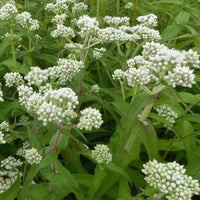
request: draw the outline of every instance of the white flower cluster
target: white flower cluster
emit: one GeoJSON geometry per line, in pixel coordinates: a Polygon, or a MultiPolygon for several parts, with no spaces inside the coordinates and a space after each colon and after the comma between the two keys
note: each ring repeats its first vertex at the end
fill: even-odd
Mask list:
{"type": "Polygon", "coordinates": [[[64,37],[63,38],[75,37],[75,35],[74,31],[71,27],[67,27],[62,24],[57,24],[57,29],[51,32],[51,36],[55,38],[62,37],[60,38],[64,37]]]}
{"type": "Polygon", "coordinates": [[[6,159],[1,161],[1,163],[0,168],[1,166],[0,175],[0,194],[4,192],[10,188],[16,181],[19,176],[19,170],[16,168],[19,167],[23,164],[22,163],[20,160],[15,159],[15,158],[10,156],[6,159]]]}
{"type": "Polygon", "coordinates": [[[153,14],[147,14],[149,15],[141,16],[137,17],[137,21],[141,24],[145,26],[157,26],[157,16],[153,14]]]}
{"type": "Polygon", "coordinates": [[[50,79],[55,81],[59,84],[66,84],[67,81],[71,81],[73,77],[74,76],[82,69],[84,68],[84,65],[82,61],[78,61],[73,59],[59,59],[57,64],[59,65],[57,66],[55,66],[48,69],[49,71],[49,75],[50,79]]]}
{"type": "Polygon", "coordinates": [[[145,180],[146,180],[148,184],[156,188],[169,200],[189,200],[191,199],[193,195],[198,195],[200,191],[200,189],[199,184],[197,180],[193,180],[192,177],[185,174],[186,171],[183,166],[180,165],[174,161],[175,162],[170,162],[165,164],[163,163],[159,163],[155,160],[153,160],[143,165],[143,169],[142,171],[146,176],[145,180]]]}
{"type": "Polygon", "coordinates": [[[95,48],[93,52],[93,57],[98,60],[98,59],[102,58],[103,55],[106,51],[106,49],[102,47],[103,48],[95,48]]]}
{"type": "Polygon", "coordinates": [[[80,16],[77,22],[77,25],[80,30],[80,33],[79,33],[81,37],[87,37],[89,35],[96,35],[99,30],[99,23],[96,18],[89,17],[88,15],[82,15],[84,16],[80,16]]]}
{"type": "Polygon", "coordinates": [[[64,13],[65,14],[56,15],[52,18],[52,22],[58,24],[63,24],[67,17],[68,16],[64,13]]]}
{"type": "Polygon", "coordinates": [[[44,70],[40,69],[37,65],[36,67],[31,67],[31,71],[23,78],[28,81],[28,85],[35,85],[40,86],[42,83],[47,81],[48,79],[48,70],[44,70]]]}
{"type": "Polygon", "coordinates": [[[37,118],[42,121],[45,126],[49,122],[61,123],[64,122],[68,123],[72,118],[76,117],[76,115],[73,110],[76,106],[78,103],[78,99],[76,95],[71,88],[63,88],[55,90],[54,90],[50,88],[49,90],[45,91],[44,88],[38,93],[37,92],[33,92],[33,88],[29,87],[23,85],[19,87],[18,86],[19,96],[19,100],[21,104],[25,106],[28,111],[29,112],[34,114],[39,117],[37,118]]]}
{"type": "Polygon", "coordinates": [[[27,142],[24,142],[22,147],[18,149],[16,155],[19,156],[23,157],[25,154],[25,152],[28,148],[29,150],[31,146],[30,142],[26,141],[27,142]]]}
{"type": "Polygon", "coordinates": [[[18,12],[16,7],[15,4],[10,3],[6,3],[0,10],[0,20],[9,20],[12,16],[18,12]]]}
{"type": "Polygon", "coordinates": [[[79,14],[84,12],[87,11],[88,7],[85,3],[81,2],[74,4],[74,6],[72,8],[72,12],[75,16],[75,14],[79,14]]]}
{"type": "Polygon", "coordinates": [[[172,72],[168,71],[168,75],[166,75],[165,74],[164,79],[168,84],[174,86],[172,87],[180,86],[185,87],[189,87],[191,88],[194,83],[195,85],[195,75],[193,73],[194,70],[192,70],[188,67],[182,67],[178,66],[172,70],[174,71],[172,72]]]}
{"type": "Polygon", "coordinates": [[[147,69],[143,67],[139,68],[130,68],[126,71],[126,75],[127,83],[129,86],[134,87],[137,85],[141,86],[144,85],[148,84],[150,82],[151,78],[150,71],[147,69]]]}
{"type": "Polygon", "coordinates": [[[63,14],[63,13],[68,11],[68,4],[67,6],[68,0],[57,0],[52,3],[48,3],[46,6],[46,9],[55,13],[56,14],[63,14]]]}
{"type": "Polygon", "coordinates": [[[26,12],[23,12],[19,14],[17,14],[17,16],[15,18],[17,23],[21,25],[22,27],[28,29],[26,30],[34,31],[38,29],[39,29],[39,24],[38,20],[36,20],[32,19],[31,15],[30,13],[25,11],[26,12]]]}
{"type": "Polygon", "coordinates": [[[23,78],[19,72],[13,72],[9,73],[6,73],[4,77],[5,81],[5,85],[9,87],[11,87],[15,85],[20,85],[24,83],[23,78]]]}
{"type": "Polygon", "coordinates": [[[105,23],[111,26],[113,26],[117,27],[121,25],[129,25],[129,17],[119,17],[105,16],[103,20],[104,20],[105,23]]]}
{"type": "Polygon", "coordinates": [[[159,31],[155,30],[143,25],[135,25],[137,26],[133,26],[130,31],[136,34],[140,37],[140,40],[151,41],[159,41],[161,38],[159,31]]]}
{"type": "Polygon", "coordinates": [[[85,109],[80,112],[81,114],[81,118],[80,116],[79,123],[78,122],[77,126],[79,129],[92,130],[92,128],[100,128],[100,126],[101,126],[103,122],[101,114],[99,111],[99,110],[91,108],[91,107],[85,109]]]}
{"type": "Polygon", "coordinates": [[[118,69],[114,72],[113,77],[115,79],[127,79],[128,85],[130,86],[139,85],[143,85],[147,84],[151,81],[153,81],[157,84],[159,81],[163,82],[163,80],[169,85],[174,87],[178,86],[187,87],[192,87],[193,84],[195,84],[195,77],[194,70],[190,69],[190,67],[199,68],[200,61],[197,52],[191,50],[187,51],[179,51],[174,49],[170,49],[164,45],[159,43],[153,42],[148,42],[143,46],[142,55],[136,56],[132,58],[127,61],[128,70],[124,72],[122,70],[118,69]],[[191,59],[188,58],[191,57],[191,59]]]}
{"type": "Polygon", "coordinates": [[[9,123],[5,121],[3,121],[0,125],[0,130],[3,131],[8,132],[9,130],[9,123]]]}
{"type": "Polygon", "coordinates": [[[90,92],[94,93],[98,93],[100,89],[98,85],[96,84],[94,85],[92,85],[90,89],[90,92]]]}
{"type": "Polygon", "coordinates": [[[97,144],[94,149],[93,151],[92,149],[92,158],[96,160],[98,164],[107,164],[112,161],[112,154],[111,154],[109,149],[107,145],[101,144],[97,144]]]}
{"type": "Polygon", "coordinates": [[[125,79],[127,75],[126,72],[125,72],[120,69],[116,69],[113,74],[112,77],[114,80],[118,80],[119,81],[125,79]]]}
{"type": "Polygon", "coordinates": [[[116,41],[125,42],[134,42],[140,39],[138,35],[139,34],[131,33],[132,34],[127,33],[119,28],[120,29],[118,29],[111,27],[105,27],[107,28],[99,29],[98,34],[97,41],[99,41],[101,43],[108,43],[116,41]]]}
{"type": "Polygon", "coordinates": [[[175,124],[175,120],[176,120],[178,116],[177,113],[172,110],[171,107],[165,104],[158,106],[154,109],[157,111],[158,115],[162,117],[166,120],[171,124],[175,124]]]}
{"type": "Polygon", "coordinates": [[[41,162],[42,158],[42,156],[38,153],[37,149],[33,148],[25,150],[25,154],[24,156],[28,163],[32,165],[35,164],[39,164],[41,162]]]}

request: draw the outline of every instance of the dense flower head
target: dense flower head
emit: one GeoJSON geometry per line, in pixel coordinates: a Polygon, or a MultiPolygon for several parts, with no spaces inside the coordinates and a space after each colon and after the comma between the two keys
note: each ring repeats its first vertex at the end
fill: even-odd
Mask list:
{"type": "Polygon", "coordinates": [[[80,112],[81,114],[78,125],[77,126],[79,129],[92,130],[92,128],[100,128],[100,126],[101,126],[103,122],[101,114],[99,111],[99,110],[89,107],[90,108],[86,108],[80,112]]]}
{"type": "Polygon", "coordinates": [[[102,47],[103,48],[95,48],[93,52],[93,54],[94,58],[98,60],[98,59],[102,58],[103,54],[106,52],[106,49],[102,47]]]}
{"type": "Polygon", "coordinates": [[[132,87],[135,87],[137,85],[145,85],[149,83],[151,79],[150,72],[148,69],[144,68],[140,67],[142,68],[129,68],[126,73],[127,74],[126,78],[127,80],[127,84],[132,87]]]}
{"type": "Polygon", "coordinates": [[[111,26],[113,26],[117,27],[121,25],[129,25],[129,17],[119,17],[105,16],[103,20],[105,21],[105,23],[111,26]]]}
{"type": "Polygon", "coordinates": [[[46,6],[46,9],[55,13],[56,14],[62,14],[68,11],[68,0],[57,0],[52,3],[48,3],[46,6]]]}
{"type": "Polygon", "coordinates": [[[7,170],[11,170],[17,167],[23,166],[22,165],[23,163],[18,159],[13,158],[15,157],[10,156],[9,157],[1,161],[1,167],[7,170]]]}
{"type": "Polygon", "coordinates": [[[153,14],[150,14],[146,15],[137,17],[137,21],[141,24],[145,26],[157,26],[157,16],[153,14]]]}
{"type": "Polygon", "coordinates": [[[139,38],[138,34],[134,33],[130,34],[125,32],[125,31],[118,29],[111,27],[107,27],[102,29],[101,28],[98,32],[97,42],[98,41],[101,43],[108,43],[116,41],[127,42],[134,42],[138,40],[139,38]]]}
{"type": "MultiPolygon", "coordinates": [[[[52,18],[52,22],[58,24],[63,24],[67,17],[68,16],[64,13],[65,14],[56,15],[52,18]]],[[[58,35],[58,33],[57,33],[59,30],[55,33],[54,34],[58,35]]]]}
{"type": "Polygon", "coordinates": [[[80,30],[80,33],[78,33],[82,36],[80,37],[85,37],[89,35],[96,35],[99,30],[99,23],[96,18],[89,17],[88,15],[82,15],[84,16],[80,16],[77,22],[77,25],[80,30]]]}
{"type": "Polygon", "coordinates": [[[6,73],[4,77],[5,81],[5,85],[9,87],[11,87],[15,85],[20,85],[24,83],[24,81],[22,75],[18,72],[9,72],[11,73],[6,73]]]}
{"type": "Polygon", "coordinates": [[[75,14],[79,14],[84,12],[87,11],[88,7],[84,2],[78,2],[80,3],[75,3],[73,7],[72,8],[72,13],[75,14]]]}
{"type": "Polygon", "coordinates": [[[4,121],[0,123],[0,130],[6,132],[10,131],[9,130],[9,123],[5,121],[4,121]]]}
{"type": "Polygon", "coordinates": [[[120,69],[116,69],[113,74],[112,77],[114,80],[122,80],[126,78],[127,77],[127,73],[123,71],[120,69]]]}
{"type": "Polygon", "coordinates": [[[176,66],[178,67],[174,68],[172,72],[169,71],[167,75],[164,76],[164,79],[168,84],[173,86],[174,87],[178,86],[187,87],[192,87],[193,84],[195,84],[195,75],[192,70],[188,67],[184,67],[176,66]]]}
{"type": "Polygon", "coordinates": [[[8,2],[10,3],[6,3],[0,10],[0,20],[9,20],[12,16],[18,12],[16,7],[15,4],[8,2]]]}
{"type": "Polygon", "coordinates": [[[31,14],[30,13],[25,11],[26,12],[24,12],[17,14],[17,16],[15,18],[17,23],[21,25],[22,27],[27,29],[31,31],[33,31],[39,29],[39,24],[38,20],[35,20],[31,18],[31,14]]]}
{"type": "Polygon", "coordinates": [[[25,154],[24,156],[28,163],[32,165],[35,164],[39,164],[41,162],[42,158],[43,157],[39,154],[37,149],[33,148],[25,150],[25,154]]]}
{"type": "Polygon", "coordinates": [[[199,184],[197,180],[193,180],[192,177],[185,174],[186,171],[182,165],[180,165],[174,161],[175,162],[170,162],[165,164],[163,163],[159,163],[155,160],[153,160],[143,165],[143,169],[142,172],[146,175],[145,179],[149,185],[154,187],[158,189],[161,193],[165,195],[168,200],[190,200],[195,193],[197,196],[200,191],[200,189],[199,184]]]}
{"type": "Polygon", "coordinates": [[[98,164],[107,164],[112,161],[112,154],[111,154],[108,146],[104,144],[97,144],[94,149],[93,151],[92,149],[92,158],[96,160],[98,164]]]}
{"type": "Polygon", "coordinates": [[[173,111],[171,107],[165,104],[158,106],[154,109],[157,111],[158,115],[162,117],[166,120],[171,124],[174,124],[177,117],[178,117],[177,113],[173,111]]]}
{"type": "Polygon", "coordinates": [[[57,64],[59,65],[57,66],[55,66],[48,69],[49,71],[49,75],[51,80],[54,80],[58,82],[56,83],[62,84],[66,84],[67,81],[71,81],[73,77],[74,76],[82,69],[84,68],[84,65],[82,61],[78,61],[73,59],[59,59],[57,64]]]}
{"type": "Polygon", "coordinates": [[[62,24],[57,24],[57,29],[51,32],[51,36],[55,38],[61,37],[62,38],[66,38],[75,37],[75,35],[74,31],[71,27],[67,27],[62,24]]]}
{"type": "Polygon", "coordinates": [[[3,92],[1,88],[0,91],[0,102],[3,102],[4,101],[3,96],[3,92]]]}
{"type": "Polygon", "coordinates": [[[92,85],[90,89],[90,92],[94,93],[98,93],[100,90],[99,86],[96,84],[94,85],[92,85]]]}
{"type": "Polygon", "coordinates": [[[42,84],[42,83],[47,81],[48,79],[48,70],[44,70],[40,69],[37,65],[36,67],[31,67],[31,71],[26,75],[24,79],[28,81],[28,85],[36,85],[38,86],[42,84]]]}
{"type": "Polygon", "coordinates": [[[31,148],[31,146],[30,142],[27,141],[23,143],[22,147],[18,149],[16,155],[23,157],[25,154],[25,152],[26,150],[31,148]]]}
{"type": "Polygon", "coordinates": [[[0,173],[0,194],[4,192],[10,188],[16,181],[20,174],[18,168],[19,167],[23,164],[22,163],[19,159],[15,159],[14,157],[10,156],[9,157],[1,161],[0,168],[1,168],[0,173]]]}

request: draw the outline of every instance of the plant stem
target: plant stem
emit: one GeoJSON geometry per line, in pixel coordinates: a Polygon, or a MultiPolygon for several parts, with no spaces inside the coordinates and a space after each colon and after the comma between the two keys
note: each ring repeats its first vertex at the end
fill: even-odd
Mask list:
{"type": "Polygon", "coordinates": [[[121,81],[122,80],[119,81],[120,83],[122,93],[123,101],[125,101],[125,94],[123,84],[121,81]]]}
{"type": "Polygon", "coordinates": [[[126,150],[124,151],[130,152],[132,146],[135,139],[135,136],[132,132],[124,148],[126,150]]]}
{"type": "Polygon", "coordinates": [[[117,17],[119,15],[120,7],[120,0],[117,0],[117,17]]]}
{"type": "Polygon", "coordinates": [[[29,8],[28,7],[28,0],[25,0],[25,9],[29,8]]]}
{"type": "Polygon", "coordinates": [[[144,122],[148,116],[154,104],[155,103],[150,103],[152,104],[147,105],[140,116],[139,119],[141,122],[144,122]]]}
{"type": "MultiPolygon", "coordinates": [[[[29,38],[29,54],[32,50],[31,40],[29,36],[29,38]]],[[[32,59],[30,55],[29,57],[29,63],[31,67],[32,65],[32,59]]]]}
{"type": "Polygon", "coordinates": [[[102,83],[102,79],[100,69],[100,65],[98,60],[96,64],[97,66],[97,70],[99,78],[99,81],[101,85],[102,83]]]}
{"type": "Polygon", "coordinates": [[[100,4],[100,0],[97,0],[97,15],[96,13],[97,17],[98,22],[99,20],[99,16],[100,4]]]}

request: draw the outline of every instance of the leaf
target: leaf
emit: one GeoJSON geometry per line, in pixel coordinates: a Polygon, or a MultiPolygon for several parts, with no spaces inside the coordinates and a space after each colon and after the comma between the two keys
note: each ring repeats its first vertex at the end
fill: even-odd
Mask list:
{"type": "Polygon", "coordinates": [[[164,30],[161,35],[163,39],[161,40],[164,41],[171,39],[175,37],[180,33],[182,29],[181,26],[177,25],[171,25],[169,26],[165,29],[164,30]]]}

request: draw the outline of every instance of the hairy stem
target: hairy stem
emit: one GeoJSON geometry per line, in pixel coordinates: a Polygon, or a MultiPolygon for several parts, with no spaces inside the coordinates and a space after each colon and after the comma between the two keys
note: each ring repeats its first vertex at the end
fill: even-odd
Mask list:
{"type": "Polygon", "coordinates": [[[11,40],[11,44],[12,42],[11,47],[13,60],[15,68],[17,68],[16,54],[15,50],[14,39],[14,33],[12,28],[12,24],[11,24],[10,28],[11,40]]]}

